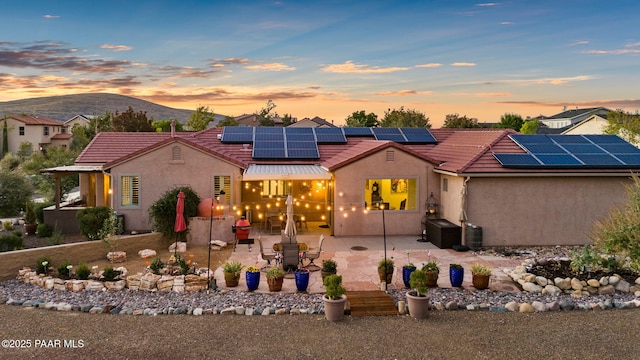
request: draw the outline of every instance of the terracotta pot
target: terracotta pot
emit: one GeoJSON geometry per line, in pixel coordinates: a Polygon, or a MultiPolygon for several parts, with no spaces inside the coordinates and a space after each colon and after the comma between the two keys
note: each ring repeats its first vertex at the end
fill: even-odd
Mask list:
{"type": "Polygon", "coordinates": [[[426,318],[428,314],[429,308],[429,298],[426,296],[417,296],[416,291],[410,291],[406,293],[408,310],[410,315],[415,318],[426,318]]]}
{"type": "Polygon", "coordinates": [[[269,288],[270,291],[274,292],[281,291],[283,283],[284,277],[284,275],[275,278],[271,278],[267,277],[267,281],[269,288]]]}
{"type": "Polygon", "coordinates": [[[483,290],[488,288],[489,287],[490,275],[489,275],[472,274],[472,282],[474,287],[479,290],[483,290]]]}
{"type": "Polygon", "coordinates": [[[438,287],[437,280],[438,282],[439,272],[440,271],[425,271],[425,273],[427,276],[427,285],[429,288],[433,288],[438,287]]]}
{"type": "MultiPolygon", "coordinates": [[[[378,272],[380,281],[381,282],[385,281],[385,270],[383,269],[378,268],[378,272]]],[[[392,270],[391,272],[387,273],[386,276],[386,284],[390,284],[392,282],[393,272],[392,270]]]]}
{"type": "Polygon", "coordinates": [[[224,274],[225,282],[227,287],[234,287],[238,286],[240,277],[240,273],[231,273],[225,272],[224,274]]]}
{"type": "Polygon", "coordinates": [[[35,235],[37,228],[38,224],[24,224],[25,235],[35,235]]]}
{"type": "Polygon", "coordinates": [[[344,319],[345,304],[347,300],[346,295],[342,295],[340,299],[332,300],[328,298],[325,294],[323,297],[324,306],[325,318],[330,321],[339,321],[344,319]]]}

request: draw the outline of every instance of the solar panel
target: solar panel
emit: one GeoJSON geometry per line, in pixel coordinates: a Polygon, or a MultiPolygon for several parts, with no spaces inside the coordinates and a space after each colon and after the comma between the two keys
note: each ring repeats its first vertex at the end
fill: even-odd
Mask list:
{"type": "Polygon", "coordinates": [[[525,150],[535,155],[538,154],[566,154],[566,151],[558,145],[551,143],[531,143],[524,146],[525,150]]]}
{"type": "Polygon", "coordinates": [[[541,166],[540,162],[533,157],[532,155],[528,154],[493,154],[494,158],[500,162],[502,166],[507,167],[528,167],[541,166]]]}
{"type": "Polygon", "coordinates": [[[606,152],[599,147],[595,145],[589,144],[580,144],[570,143],[568,144],[562,144],[562,147],[568,152],[574,154],[603,154],[606,152]]]}
{"type": "Polygon", "coordinates": [[[428,129],[424,128],[400,128],[400,130],[406,138],[407,142],[412,143],[437,143],[437,141],[428,129]]]}
{"type": "Polygon", "coordinates": [[[402,133],[401,133],[399,128],[371,128],[376,140],[387,140],[402,143],[406,142],[406,139],[402,133]]]}
{"type": "Polygon", "coordinates": [[[586,167],[596,167],[600,166],[604,167],[609,166],[619,166],[624,165],[619,161],[615,159],[615,158],[608,154],[603,153],[601,154],[574,154],[579,160],[583,162],[586,167]]]}
{"type": "Polygon", "coordinates": [[[280,148],[255,148],[254,146],[252,157],[254,158],[273,159],[277,159],[286,158],[285,150],[284,147],[280,148]]]}
{"type": "Polygon", "coordinates": [[[315,141],[314,133],[312,128],[285,128],[285,136],[287,139],[294,139],[298,141],[315,141]]]}
{"type": "Polygon", "coordinates": [[[547,135],[550,139],[557,143],[562,145],[567,144],[589,144],[590,142],[585,138],[581,135],[547,135]]]}
{"type": "Polygon", "coordinates": [[[618,136],[614,135],[600,135],[597,134],[593,135],[584,135],[582,136],[596,144],[615,143],[624,144],[622,143],[627,143],[627,142],[618,136]]]}
{"type": "Polygon", "coordinates": [[[632,145],[628,143],[601,143],[597,145],[606,151],[613,154],[629,154],[640,153],[640,149],[639,149],[632,145]]]}
{"type": "Polygon", "coordinates": [[[315,149],[287,149],[287,158],[294,159],[292,158],[299,159],[316,159],[320,158],[319,153],[317,148],[315,149]]]}
{"type": "Polygon", "coordinates": [[[538,159],[543,165],[552,166],[580,166],[583,164],[572,156],[568,154],[541,154],[539,155],[535,155],[538,159]]]}
{"type": "Polygon", "coordinates": [[[522,145],[538,143],[553,143],[550,138],[545,135],[529,134],[513,134],[508,136],[518,144],[522,145]]]}
{"type": "Polygon", "coordinates": [[[221,141],[224,143],[253,143],[253,137],[254,127],[241,127],[235,126],[233,127],[225,127],[222,134],[221,141]]]}
{"type": "Polygon", "coordinates": [[[349,137],[350,136],[373,136],[373,134],[370,127],[345,127],[343,129],[345,136],[349,137]]]}
{"type": "Polygon", "coordinates": [[[631,166],[640,166],[640,155],[636,154],[615,154],[614,156],[624,163],[625,164],[631,166]]]}
{"type": "Polygon", "coordinates": [[[342,128],[313,128],[318,143],[346,143],[347,141],[344,133],[342,128]]]}

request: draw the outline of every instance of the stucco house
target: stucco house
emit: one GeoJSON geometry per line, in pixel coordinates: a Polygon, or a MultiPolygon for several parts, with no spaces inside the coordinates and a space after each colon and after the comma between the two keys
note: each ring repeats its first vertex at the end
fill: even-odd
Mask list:
{"type": "Polygon", "coordinates": [[[9,151],[15,154],[20,149],[20,145],[24,142],[30,142],[33,153],[39,153],[46,150],[47,146],[68,146],[70,142],[70,134],[68,129],[62,122],[52,119],[30,116],[8,116],[4,119],[7,123],[8,133],[8,147],[9,151]]]}
{"type": "Polygon", "coordinates": [[[462,243],[467,223],[483,227],[483,246],[580,244],[588,242],[588,233],[595,219],[605,215],[610,207],[625,202],[624,184],[631,184],[630,175],[640,171],[640,150],[627,155],[629,144],[615,136],[588,138],[583,136],[535,135],[527,139],[509,129],[440,129],[292,128],[228,127],[210,129],[195,133],[99,133],[77,159],[74,168],[50,169],[56,175],[68,170],[80,174],[80,190],[86,206],[108,205],[124,216],[127,231],[151,229],[147,209],[165,191],[176,186],[188,185],[203,198],[216,198],[226,206],[221,216],[236,217],[244,214],[254,224],[263,228],[285,211],[284,198],[288,193],[295,197],[295,214],[309,221],[325,223],[335,236],[382,236],[384,210],[384,229],[387,235],[421,235],[424,229],[426,206],[432,194],[438,204],[438,217],[462,228],[462,243]],[[624,162],[612,155],[608,162],[591,152],[605,152],[608,142],[621,142],[616,149],[624,149],[624,162]],[[578,150],[577,146],[559,145],[558,140],[589,144],[580,148],[590,152],[572,154],[568,149],[578,150]],[[539,153],[538,141],[557,153],[539,153]]]}
{"type": "Polygon", "coordinates": [[[538,117],[539,122],[552,129],[571,127],[585,120],[594,115],[598,115],[605,116],[610,110],[603,107],[596,107],[594,108],[585,108],[579,109],[579,108],[567,110],[566,109],[562,112],[548,117],[544,116],[538,117]]]}

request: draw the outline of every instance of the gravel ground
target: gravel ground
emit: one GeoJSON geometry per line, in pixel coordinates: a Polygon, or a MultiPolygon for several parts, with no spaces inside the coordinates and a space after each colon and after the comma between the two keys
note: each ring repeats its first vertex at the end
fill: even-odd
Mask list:
{"type": "Polygon", "coordinates": [[[30,347],[19,349],[0,349],[0,359],[44,358],[49,359],[156,359],[160,358],[189,359],[433,359],[637,359],[639,350],[640,311],[631,310],[550,312],[533,314],[454,311],[434,311],[425,320],[416,320],[408,316],[352,317],[337,323],[328,322],[320,315],[286,316],[125,316],[93,315],[76,312],[59,312],[30,308],[0,305],[0,338],[30,341],[30,347]],[[76,348],[64,347],[64,341],[75,341],[76,348]],[[55,340],[60,340],[61,347],[55,347],[55,340]]]}

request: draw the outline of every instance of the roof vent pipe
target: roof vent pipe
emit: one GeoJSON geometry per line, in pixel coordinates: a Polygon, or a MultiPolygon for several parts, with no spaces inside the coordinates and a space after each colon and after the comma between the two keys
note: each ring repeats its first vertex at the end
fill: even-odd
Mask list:
{"type": "Polygon", "coordinates": [[[171,120],[171,137],[174,138],[175,136],[175,132],[176,124],[175,119],[173,120],[171,120]]]}

